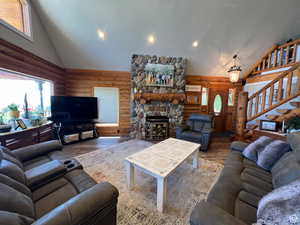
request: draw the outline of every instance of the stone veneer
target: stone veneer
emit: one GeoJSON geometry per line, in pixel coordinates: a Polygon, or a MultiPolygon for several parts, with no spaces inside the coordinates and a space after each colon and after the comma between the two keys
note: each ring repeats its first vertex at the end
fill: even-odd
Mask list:
{"type": "Polygon", "coordinates": [[[169,116],[170,134],[171,135],[175,133],[176,126],[182,124],[183,116],[184,102],[179,102],[179,104],[174,104],[169,101],[159,101],[155,100],[144,102],[134,99],[134,94],[153,93],[165,94],[169,93],[178,94],[183,94],[185,91],[185,73],[187,64],[187,60],[180,57],[162,57],[143,55],[133,55],[131,63],[132,84],[131,95],[132,93],[131,116],[131,125],[132,123],[131,136],[134,137],[144,139],[145,137],[145,130],[146,116],[169,116]],[[160,87],[146,86],[146,74],[144,70],[147,63],[156,64],[170,65],[174,65],[174,83],[173,87],[160,87]]]}

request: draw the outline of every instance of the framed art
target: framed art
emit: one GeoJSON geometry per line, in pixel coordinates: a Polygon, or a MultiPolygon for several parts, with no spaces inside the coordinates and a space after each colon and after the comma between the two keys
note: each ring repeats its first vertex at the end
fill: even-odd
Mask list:
{"type": "Polygon", "coordinates": [[[151,64],[147,64],[145,68],[146,76],[146,85],[148,86],[167,87],[173,87],[174,83],[174,69],[175,71],[174,65],[151,64]]]}
{"type": "Polygon", "coordinates": [[[24,130],[25,129],[27,129],[27,127],[23,120],[21,119],[16,119],[17,125],[18,125],[15,129],[19,128],[19,127],[24,130]]]}
{"type": "Polygon", "coordinates": [[[260,130],[263,130],[276,132],[278,128],[278,123],[276,121],[262,120],[260,122],[260,130]]]}

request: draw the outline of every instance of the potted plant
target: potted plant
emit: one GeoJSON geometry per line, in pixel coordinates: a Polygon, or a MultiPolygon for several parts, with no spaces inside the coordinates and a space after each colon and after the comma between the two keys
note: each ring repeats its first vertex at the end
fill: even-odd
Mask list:
{"type": "Polygon", "coordinates": [[[19,118],[20,114],[20,111],[18,109],[18,105],[17,105],[13,103],[13,104],[8,105],[8,113],[10,117],[14,119],[19,118]]]}
{"type": "Polygon", "coordinates": [[[2,112],[0,112],[0,133],[7,132],[9,132],[11,129],[11,125],[5,124],[4,121],[4,113],[2,112]]]}
{"type": "Polygon", "coordinates": [[[300,131],[300,118],[299,116],[295,116],[297,117],[294,117],[287,121],[287,128],[289,133],[300,131]]]}

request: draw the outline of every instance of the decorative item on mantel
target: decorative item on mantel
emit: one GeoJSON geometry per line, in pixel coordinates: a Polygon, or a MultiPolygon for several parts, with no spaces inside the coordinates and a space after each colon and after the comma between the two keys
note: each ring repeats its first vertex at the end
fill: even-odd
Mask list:
{"type": "Polygon", "coordinates": [[[183,119],[183,112],[185,97],[185,73],[187,64],[187,60],[180,57],[161,57],[145,55],[133,55],[131,63],[132,83],[132,96],[133,96],[131,121],[132,125],[131,136],[138,138],[146,139],[146,132],[148,134],[146,118],[150,116],[163,117],[169,118],[169,130],[168,134],[175,134],[175,129],[177,125],[180,125],[183,119]]]}

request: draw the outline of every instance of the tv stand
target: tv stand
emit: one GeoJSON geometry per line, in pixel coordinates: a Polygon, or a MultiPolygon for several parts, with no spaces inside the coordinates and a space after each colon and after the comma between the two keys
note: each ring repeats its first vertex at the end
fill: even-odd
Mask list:
{"type": "Polygon", "coordinates": [[[95,126],[96,122],[92,121],[70,121],[66,122],[55,122],[56,135],[59,140],[60,140],[62,144],[68,144],[85,140],[96,138],[98,137],[98,134],[95,126]]]}

